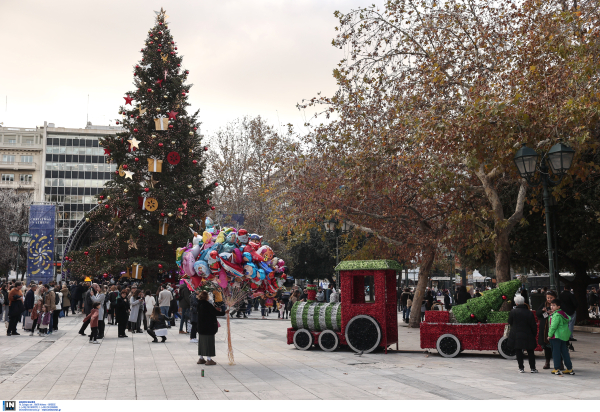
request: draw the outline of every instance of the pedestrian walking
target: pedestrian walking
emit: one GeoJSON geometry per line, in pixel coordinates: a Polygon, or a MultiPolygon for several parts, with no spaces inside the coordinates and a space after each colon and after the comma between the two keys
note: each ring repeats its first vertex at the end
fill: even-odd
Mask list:
{"type": "Polygon", "coordinates": [[[56,296],[53,288],[51,284],[44,284],[44,290],[45,292],[43,296],[44,304],[48,305],[50,309],[49,311],[51,314],[50,324],[48,330],[48,334],[52,334],[53,330],[53,314],[56,307],[56,296]]]}
{"type": "Polygon", "coordinates": [[[141,291],[135,290],[136,291],[131,290],[133,291],[129,301],[130,308],[129,323],[129,330],[133,333],[139,332],[138,318],[143,300],[139,296],[141,291]]]}
{"type": "Polygon", "coordinates": [[[510,332],[508,338],[508,345],[515,349],[520,374],[524,372],[523,350],[527,350],[528,359],[531,373],[537,373],[534,350],[537,345],[536,340],[537,327],[534,315],[526,304],[523,296],[515,296],[514,300],[516,307],[509,313],[508,323],[510,326],[510,332]]]}
{"type": "Polygon", "coordinates": [[[200,357],[196,364],[216,365],[216,362],[211,358],[216,356],[215,341],[215,336],[218,331],[219,323],[218,325],[217,316],[224,316],[226,312],[217,310],[208,300],[208,294],[205,290],[197,294],[198,302],[198,308],[197,312],[198,316],[198,354],[200,357]],[[203,357],[206,356],[206,361],[203,357]]]}
{"type": "Polygon", "coordinates": [[[83,322],[88,322],[91,328],[91,332],[89,340],[89,343],[98,344],[97,338],[98,336],[98,329],[99,309],[101,305],[100,302],[93,302],[92,309],[89,315],[84,318],[83,322]]]}
{"type": "Polygon", "coordinates": [[[558,297],[554,291],[546,291],[546,299],[536,311],[536,313],[539,323],[538,344],[543,348],[545,357],[545,363],[542,369],[550,369],[550,361],[552,358],[552,349],[548,338],[549,324],[548,320],[553,312],[551,305],[552,300],[558,297]]]}
{"type": "Polygon", "coordinates": [[[42,304],[42,311],[39,316],[38,321],[39,322],[40,322],[39,332],[39,336],[45,336],[47,333],[52,315],[50,306],[46,304],[42,304]]]}
{"type": "Polygon", "coordinates": [[[150,322],[147,333],[153,338],[153,343],[158,343],[157,337],[160,336],[161,338],[161,343],[164,343],[167,339],[168,330],[166,322],[167,322],[167,317],[162,314],[159,307],[154,307],[151,314],[150,322]]]}
{"type": "Polygon", "coordinates": [[[21,335],[16,331],[17,324],[22,315],[24,311],[24,299],[23,294],[21,290],[22,286],[21,282],[17,281],[12,289],[8,293],[9,311],[8,309],[9,323],[7,332],[7,336],[16,335],[21,335]]]}
{"type": "Polygon", "coordinates": [[[40,317],[42,313],[43,309],[43,303],[41,299],[38,299],[35,304],[31,311],[31,313],[30,318],[31,318],[33,322],[32,324],[30,336],[33,336],[37,325],[38,329],[41,322],[41,318],[40,317]]]}
{"type": "Polygon", "coordinates": [[[160,309],[161,313],[167,317],[168,318],[170,305],[173,298],[172,294],[168,291],[164,285],[160,285],[160,292],[158,296],[158,302],[160,309]]]}
{"type": "Polygon", "coordinates": [[[117,298],[115,302],[115,319],[117,323],[118,327],[118,337],[123,338],[128,337],[125,333],[128,321],[128,313],[130,305],[127,298],[128,292],[124,289],[117,298]]]}
{"type": "Polygon", "coordinates": [[[71,305],[71,293],[69,289],[67,288],[66,284],[64,284],[61,290],[62,296],[62,302],[61,304],[64,315],[66,318],[68,315],[69,309],[71,305]]]}
{"type": "Polygon", "coordinates": [[[53,312],[53,331],[58,331],[58,326],[60,315],[62,308],[63,293],[59,290],[59,286],[55,285],[54,289],[55,299],[55,306],[53,312]]]}
{"type": "Polygon", "coordinates": [[[183,334],[190,333],[187,329],[187,323],[190,317],[189,310],[190,312],[190,296],[191,292],[188,288],[187,284],[183,283],[185,284],[180,285],[179,292],[178,297],[179,295],[179,306],[182,312],[182,316],[180,322],[179,334],[183,334]],[[185,323],[186,331],[182,330],[185,323]]]}
{"type": "Polygon", "coordinates": [[[553,313],[549,321],[550,324],[548,333],[548,337],[552,347],[552,352],[554,367],[552,374],[559,375],[565,374],[574,375],[574,373],[567,345],[571,332],[570,332],[568,323],[570,318],[565,311],[561,309],[561,302],[558,298],[551,301],[551,306],[553,313]],[[561,361],[564,362],[565,370],[563,371],[560,370],[561,361]]]}
{"type": "Polygon", "coordinates": [[[156,306],[156,301],[154,297],[152,295],[150,290],[146,290],[144,299],[145,303],[145,310],[144,314],[145,320],[145,329],[147,329],[149,324],[150,324],[150,319],[152,315],[154,307],[156,306]]]}

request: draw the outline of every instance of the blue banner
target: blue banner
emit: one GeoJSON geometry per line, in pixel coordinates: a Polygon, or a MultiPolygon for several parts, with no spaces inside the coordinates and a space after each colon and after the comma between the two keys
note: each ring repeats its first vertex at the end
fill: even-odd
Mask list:
{"type": "Polygon", "coordinates": [[[29,232],[31,236],[28,252],[27,269],[28,279],[36,281],[46,283],[53,279],[54,270],[53,264],[55,225],[55,205],[31,205],[30,209],[29,232]]]}

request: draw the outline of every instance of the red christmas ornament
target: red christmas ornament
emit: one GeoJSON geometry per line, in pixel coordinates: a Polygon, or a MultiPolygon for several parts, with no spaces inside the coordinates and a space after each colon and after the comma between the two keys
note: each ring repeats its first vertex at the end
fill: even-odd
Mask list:
{"type": "Polygon", "coordinates": [[[125,97],[124,98],[126,102],[125,104],[127,105],[127,104],[131,105],[131,103],[133,99],[134,98],[132,98],[128,95],[125,97]]]}
{"type": "Polygon", "coordinates": [[[151,40],[150,44],[154,44],[153,40],[152,42],[151,40]]]}
{"type": "Polygon", "coordinates": [[[207,203],[209,206],[210,203],[210,199],[207,199],[207,203]]]}
{"type": "Polygon", "coordinates": [[[204,146],[204,151],[208,151],[209,150],[208,146],[204,146]]]}
{"type": "Polygon", "coordinates": [[[134,115],[130,115],[130,118],[134,118],[134,115]]]}
{"type": "Polygon", "coordinates": [[[159,48],[159,49],[156,50],[159,52],[163,51],[159,48]]]}
{"type": "Polygon", "coordinates": [[[192,162],[193,164],[197,164],[197,160],[195,158],[192,162]]]}
{"type": "Polygon", "coordinates": [[[105,204],[105,209],[108,209],[109,207],[109,205],[107,204],[105,204]]]}
{"type": "Polygon", "coordinates": [[[180,64],[177,64],[177,67],[180,67],[180,64]]]}
{"type": "Polygon", "coordinates": [[[136,65],[135,68],[138,69],[141,67],[138,65],[136,65]]]}
{"type": "Polygon", "coordinates": [[[470,316],[473,320],[475,317],[475,315],[474,314],[470,314],[470,316]]]}
{"type": "Polygon", "coordinates": [[[184,92],[182,92],[181,95],[184,96],[187,94],[184,92]]]}
{"type": "Polygon", "coordinates": [[[152,92],[152,90],[153,89],[149,88],[148,87],[147,92],[151,93],[149,92],[152,92]]]}
{"type": "Polygon", "coordinates": [[[134,73],[134,76],[138,76],[138,73],[134,73]]]}
{"type": "Polygon", "coordinates": [[[219,185],[218,181],[217,183],[216,181],[214,185],[216,186],[214,187],[216,187],[220,186],[219,185]]]}
{"type": "MultiPolygon", "coordinates": [[[[159,36],[160,35],[164,34],[162,32],[158,32],[159,36]]],[[[161,25],[163,24],[161,23],[160,23],[161,25]]]]}
{"type": "Polygon", "coordinates": [[[163,143],[158,143],[159,148],[160,147],[163,147],[163,143]]]}
{"type": "Polygon", "coordinates": [[[137,117],[136,115],[136,119],[140,119],[140,118],[139,114],[137,117]]]}
{"type": "Polygon", "coordinates": [[[211,206],[211,210],[215,210],[215,206],[211,206]]]}
{"type": "Polygon", "coordinates": [[[197,129],[197,127],[196,127],[193,128],[195,132],[197,129]]]}
{"type": "Polygon", "coordinates": [[[176,117],[178,113],[178,112],[171,111],[167,113],[170,120],[171,119],[176,119],[176,117]]]}
{"type": "Polygon", "coordinates": [[[105,272],[103,275],[104,278],[107,278],[108,276],[107,272],[106,274],[105,272]]]}
{"type": "Polygon", "coordinates": [[[119,172],[118,170],[117,170],[115,170],[115,174],[117,174],[118,176],[119,172]]]}
{"type": "Polygon", "coordinates": [[[164,217],[166,215],[164,214],[166,213],[162,212],[160,213],[161,217],[164,217]]]}
{"type": "Polygon", "coordinates": [[[172,55],[176,54],[172,51],[169,53],[172,55]]]}
{"type": "Polygon", "coordinates": [[[128,167],[125,163],[122,167],[123,169],[127,169],[128,167]]]}
{"type": "Polygon", "coordinates": [[[184,210],[182,208],[178,208],[178,211],[181,212],[184,210]]]}
{"type": "Polygon", "coordinates": [[[139,158],[135,157],[137,158],[133,159],[137,162],[139,161],[139,158]]]}
{"type": "Polygon", "coordinates": [[[508,298],[504,295],[502,295],[502,299],[505,300],[508,298]]]}
{"type": "Polygon", "coordinates": [[[178,50],[178,48],[176,47],[173,49],[178,50]]]}
{"type": "Polygon", "coordinates": [[[103,197],[105,196],[101,195],[100,194],[99,199],[103,200],[105,198],[103,197]]]}
{"type": "Polygon", "coordinates": [[[174,44],[174,41],[171,41],[171,44],[174,44]]]}
{"type": "Polygon", "coordinates": [[[167,127],[170,129],[173,129],[174,126],[171,124],[167,127]]]}
{"type": "Polygon", "coordinates": [[[121,123],[118,121],[116,121],[117,126],[119,124],[121,123]]]}
{"type": "Polygon", "coordinates": [[[138,132],[138,129],[136,128],[134,128],[134,132],[138,132]]]}
{"type": "Polygon", "coordinates": [[[144,188],[145,193],[146,192],[149,192],[149,188],[144,188]]]}
{"type": "Polygon", "coordinates": [[[143,48],[139,51],[144,52],[144,49],[143,48]]]}
{"type": "Polygon", "coordinates": [[[163,268],[163,265],[162,264],[158,264],[158,268],[161,269],[163,268]]]}
{"type": "Polygon", "coordinates": [[[167,156],[167,160],[169,164],[174,165],[175,165],[179,164],[180,160],[180,155],[176,152],[170,152],[167,156]]]}
{"type": "Polygon", "coordinates": [[[87,251],[85,251],[84,254],[86,256],[88,256],[89,252],[87,251]]]}

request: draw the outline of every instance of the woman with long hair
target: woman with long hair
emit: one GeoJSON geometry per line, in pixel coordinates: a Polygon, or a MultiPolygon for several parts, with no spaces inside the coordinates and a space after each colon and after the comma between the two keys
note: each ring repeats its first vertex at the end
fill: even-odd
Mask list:
{"type": "Polygon", "coordinates": [[[215,342],[215,335],[218,331],[219,325],[216,316],[224,316],[226,312],[217,310],[208,300],[208,294],[205,290],[201,292],[197,292],[198,303],[197,308],[197,313],[198,317],[197,321],[198,325],[198,353],[200,357],[196,364],[216,365],[216,362],[211,359],[216,355],[215,342]],[[206,361],[204,358],[206,356],[206,361]]]}
{"type": "Polygon", "coordinates": [[[161,312],[159,307],[153,307],[147,332],[153,339],[153,343],[158,343],[157,337],[159,336],[162,338],[161,343],[164,343],[167,339],[167,335],[168,331],[166,323],[167,319],[161,312]]]}
{"type": "Polygon", "coordinates": [[[129,329],[132,333],[136,333],[139,329],[138,321],[139,317],[140,310],[142,307],[143,298],[142,300],[139,296],[141,291],[137,290],[132,290],[131,296],[129,300],[130,307],[129,324],[130,325],[129,329]]]}

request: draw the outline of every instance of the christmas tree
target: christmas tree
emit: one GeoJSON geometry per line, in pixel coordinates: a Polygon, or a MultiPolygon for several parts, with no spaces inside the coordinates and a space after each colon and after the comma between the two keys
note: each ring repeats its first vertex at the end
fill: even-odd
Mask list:
{"type": "MultiPolygon", "coordinates": [[[[505,323],[499,321],[503,320],[505,316],[499,315],[497,311],[501,308],[502,304],[507,301],[512,301],[517,291],[521,286],[521,280],[515,280],[499,284],[498,288],[483,292],[481,297],[469,299],[467,303],[455,306],[451,309],[455,318],[458,323],[475,323],[479,322],[498,323],[505,323]]],[[[501,312],[507,316],[509,312],[501,312]]]]}
{"type": "Polygon", "coordinates": [[[186,83],[189,71],[182,68],[182,61],[167,24],[165,11],[161,9],[141,51],[143,59],[133,68],[135,90],[126,93],[118,114],[123,115],[122,125],[124,132],[105,138],[101,141],[108,162],[115,164],[116,169],[114,179],[106,183],[103,191],[98,197],[99,206],[85,216],[99,234],[100,239],[84,250],[71,254],[68,268],[72,278],[117,276],[122,272],[131,273],[131,278],[140,279],[142,272],[146,281],[157,280],[175,268],[175,253],[177,245],[185,244],[194,231],[202,231],[201,224],[207,211],[214,208],[210,203],[210,195],[218,182],[204,182],[205,161],[202,153],[209,149],[202,146],[197,112],[191,115],[187,113],[187,98],[192,85],[186,83]]]}

